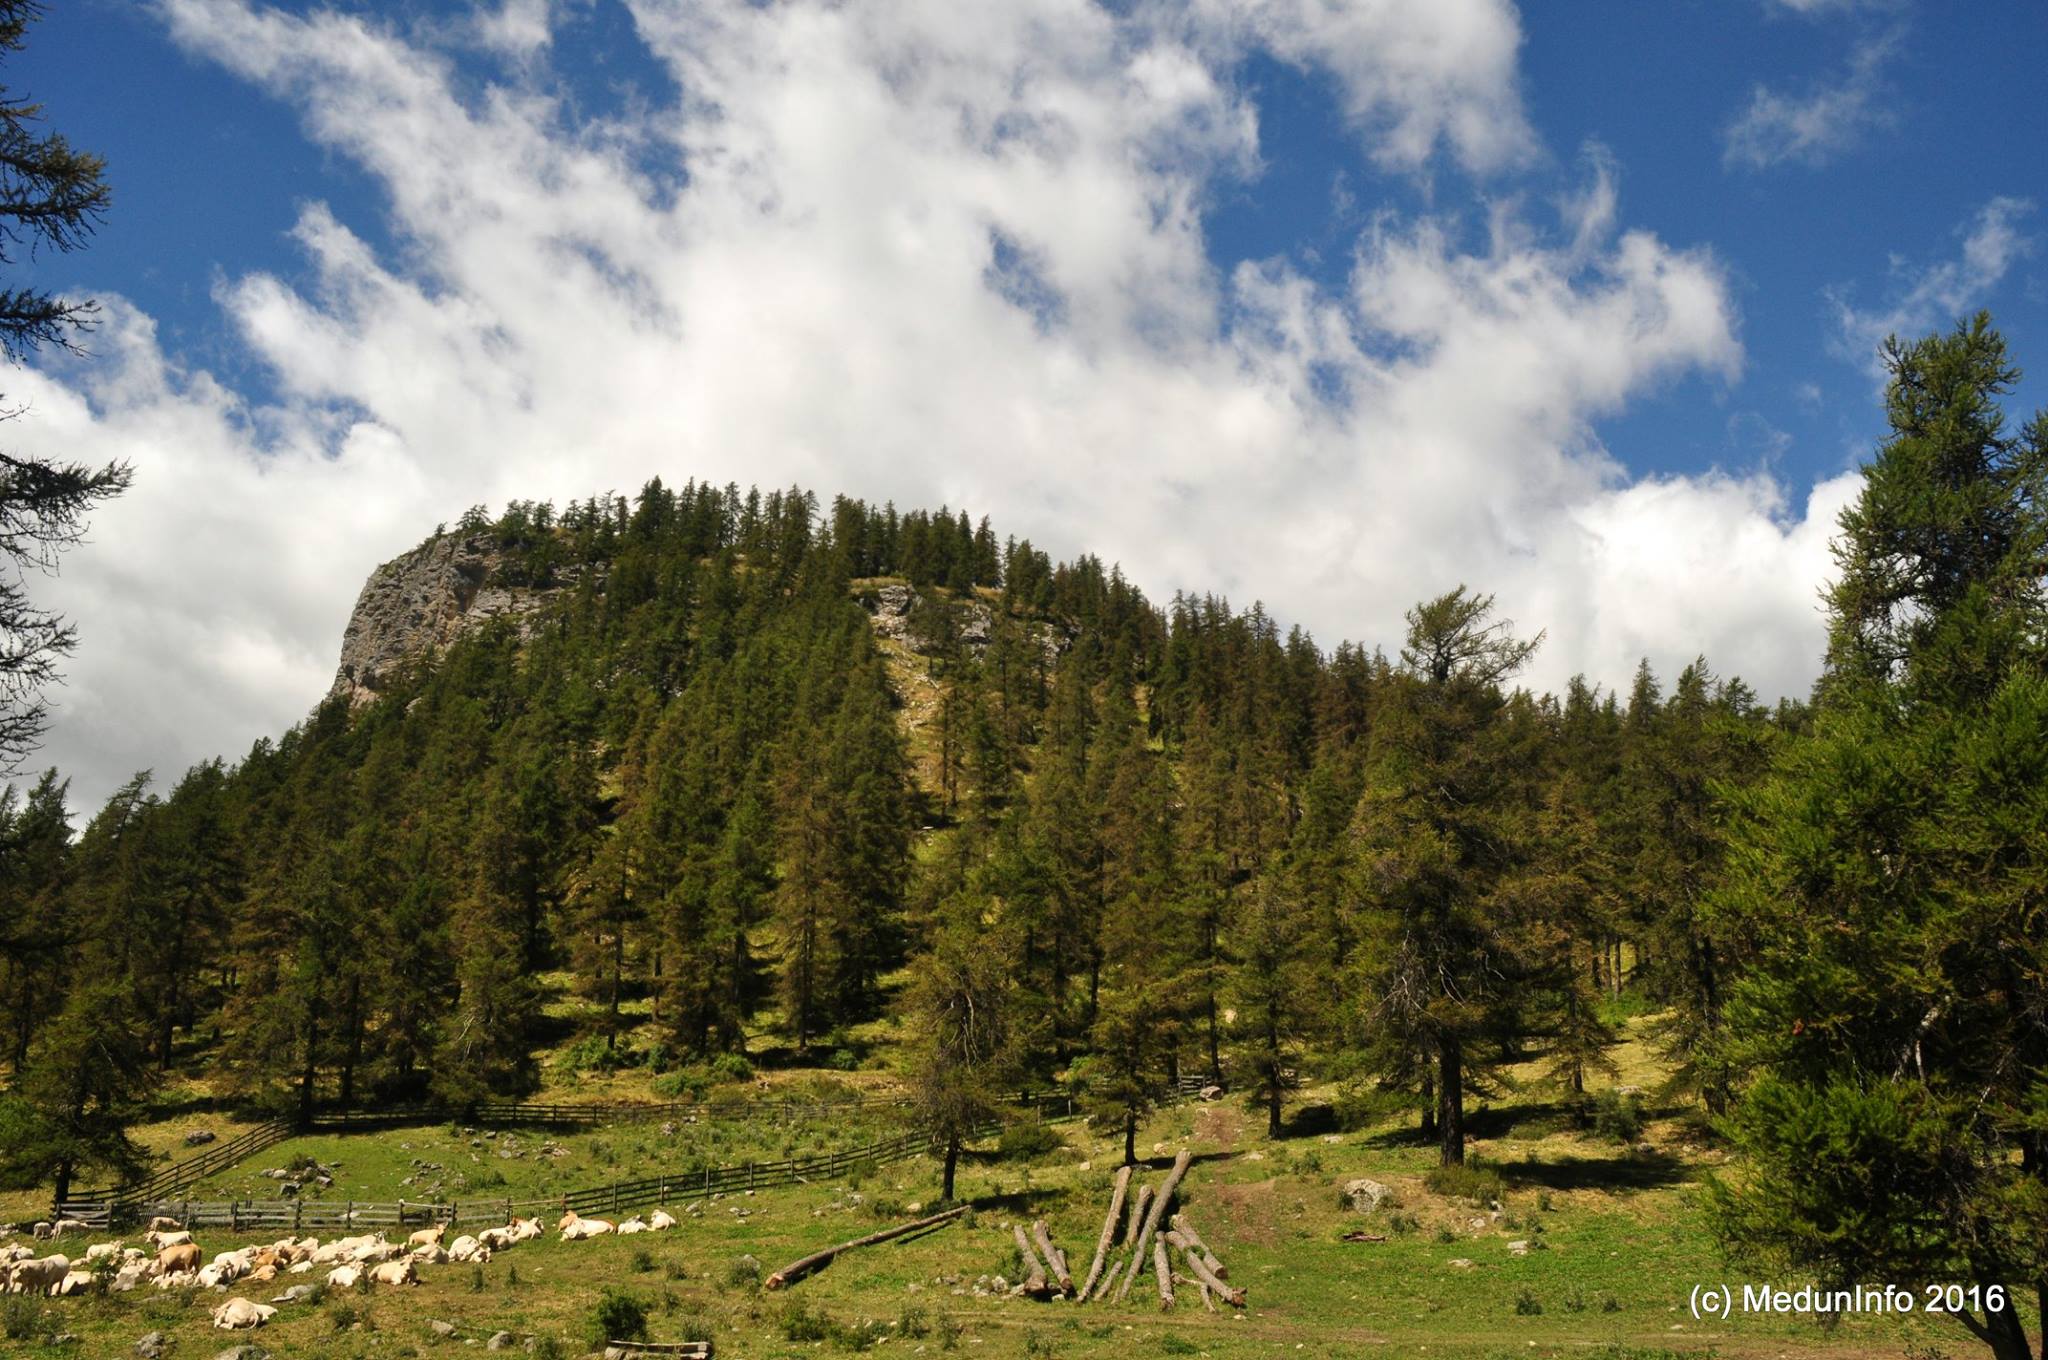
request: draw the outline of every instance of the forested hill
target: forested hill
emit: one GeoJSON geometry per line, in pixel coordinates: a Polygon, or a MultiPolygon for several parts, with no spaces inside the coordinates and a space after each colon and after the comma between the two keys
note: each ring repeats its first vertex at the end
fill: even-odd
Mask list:
{"type": "Polygon", "coordinates": [[[1022,1068],[1038,1076],[1087,1074],[1129,1104],[1169,1073],[1226,1068],[1277,1093],[1306,1060],[1374,1072],[1435,1115],[1444,1024],[1471,1040],[1447,1080],[1477,1083],[1540,1034],[1574,1086],[1612,1038],[1595,1002],[1627,972],[1676,1008],[1672,1042],[1683,1054],[1712,1011],[1714,977],[1688,908],[1719,850],[1708,832],[1710,781],[1754,773],[1798,711],[1768,712],[1699,663],[1664,690],[1645,668],[1626,697],[1578,684],[1558,698],[1513,689],[1520,649],[1477,596],[1457,592],[1424,608],[1400,661],[1348,644],[1332,650],[1210,597],[1157,604],[1092,557],[1063,564],[960,515],[655,481],[635,497],[475,512],[373,577],[351,627],[335,692],[300,727],[157,789],[138,776],[71,841],[56,774],[4,805],[11,917],[0,962],[5,1059],[28,1089],[37,1062],[126,1035],[99,1076],[110,1108],[136,1088],[118,1069],[194,1062],[252,1101],[288,1107],[530,1090],[544,974],[566,970],[602,1016],[601,1041],[623,1047],[621,1004],[647,1000],[671,1058],[711,1056],[764,1029],[829,1061],[853,1025],[893,1005],[893,975],[949,920],[966,920],[1018,981],[1022,1068]],[[1458,959],[1422,959],[1401,942],[1402,903],[1374,887],[1412,842],[1414,812],[1383,781],[1421,761],[1461,805],[1430,834],[1468,843],[1444,926],[1458,959]],[[1460,969],[1455,1015],[1438,998],[1401,1011],[1402,981],[1439,966],[1460,969]]]}

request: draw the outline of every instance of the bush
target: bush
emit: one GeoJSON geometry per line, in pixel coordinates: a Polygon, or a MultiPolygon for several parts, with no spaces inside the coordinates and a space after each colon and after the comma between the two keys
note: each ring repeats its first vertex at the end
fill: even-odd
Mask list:
{"type": "Polygon", "coordinates": [[[529,1344],[529,1352],[534,1360],[565,1360],[564,1352],[560,1341],[552,1335],[534,1337],[529,1344]]]}
{"type": "Polygon", "coordinates": [[[750,1081],[754,1076],[754,1070],[745,1055],[729,1052],[718,1055],[709,1065],[709,1073],[711,1081],[723,1083],[750,1081]]]}
{"type": "Polygon", "coordinates": [[[604,1036],[593,1034],[584,1037],[564,1052],[557,1065],[569,1071],[582,1072],[589,1071],[612,1072],[628,1064],[631,1055],[623,1046],[607,1044],[604,1036]]]}
{"type": "Polygon", "coordinates": [[[1498,1171],[1475,1158],[1463,1164],[1431,1168],[1425,1175],[1424,1182],[1428,1189],[1447,1198],[1469,1200],[1483,1207],[1500,1200],[1506,1194],[1504,1181],[1498,1171]]]}
{"type": "Polygon", "coordinates": [[[649,1071],[658,1075],[666,1073],[674,1064],[675,1055],[667,1044],[659,1040],[649,1046],[642,1059],[642,1065],[649,1071]]]}
{"type": "Polygon", "coordinates": [[[654,1271],[655,1263],[651,1251],[645,1247],[637,1247],[633,1250],[630,1260],[631,1268],[637,1273],[648,1273],[654,1271]]]}
{"type": "Polygon", "coordinates": [[[28,1341],[37,1337],[41,1329],[42,1307],[34,1298],[26,1296],[11,1296],[0,1305],[0,1334],[13,1341],[28,1341]]]}
{"type": "Polygon", "coordinates": [[[627,1291],[606,1287],[592,1313],[587,1334],[594,1349],[602,1349],[606,1341],[647,1340],[647,1309],[638,1297],[627,1291]]]}
{"type": "Polygon", "coordinates": [[[1543,1307],[1539,1299],[1529,1290],[1525,1288],[1518,1294],[1515,1304],[1515,1314],[1524,1316],[1537,1315],[1543,1313],[1543,1307]]]}
{"type": "Polygon", "coordinates": [[[1646,1120],[1640,1095],[1633,1093],[1624,1095],[1610,1089],[1600,1092],[1594,1099],[1592,1121],[1595,1133],[1612,1141],[1624,1143],[1634,1142],[1641,1137],[1646,1120]]]}
{"type": "Polygon", "coordinates": [[[1065,1146],[1064,1141],[1056,1130],[1044,1123],[1036,1120],[1025,1120],[1005,1125],[999,1141],[999,1154],[1006,1159],[1029,1159],[1046,1156],[1065,1146]]]}
{"type": "Polygon", "coordinates": [[[737,1259],[728,1266],[724,1278],[726,1285],[736,1289],[758,1289],[762,1276],[761,1266],[759,1261],[749,1255],[737,1259]]]}
{"type": "Polygon", "coordinates": [[[365,1321],[367,1317],[367,1311],[364,1307],[349,1299],[343,1298],[336,1300],[328,1310],[328,1317],[332,1330],[338,1332],[345,1331],[365,1321]]]}
{"type": "Polygon", "coordinates": [[[932,1328],[929,1316],[924,1308],[917,1306],[912,1306],[904,1309],[899,1318],[896,1330],[899,1336],[910,1339],[924,1339],[931,1334],[932,1328]]]}
{"type": "Polygon", "coordinates": [[[693,1101],[702,1100],[710,1088],[710,1080],[700,1071],[689,1069],[677,1069],[657,1076],[651,1084],[651,1088],[655,1094],[669,1100],[687,1099],[693,1101]]]}
{"type": "Polygon", "coordinates": [[[1200,1347],[1177,1334],[1167,1333],[1162,1337],[1162,1348],[1167,1355],[1197,1355],[1201,1353],[1200,1347]]]}
{"type": "Polygon", "coordinates": [[[484,1273],[479,1265],[472,1268],[469,1286],[470,1292],[480,1293],[485,1291],[486,1286],[484,1273]]]}

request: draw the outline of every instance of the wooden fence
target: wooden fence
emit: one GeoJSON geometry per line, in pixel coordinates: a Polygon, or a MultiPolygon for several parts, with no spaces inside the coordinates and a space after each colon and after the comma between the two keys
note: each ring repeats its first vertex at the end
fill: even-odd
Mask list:
{"type": "MultiPolygon", "coordinates": [[[[570,1208],[580,1213],[621,1213],[679,1199],[797,1184],[844,1175],[856,1168],[878,1167],[936,1149],[933,1134],[920,1130],[809,1158],[694,1168],[576,1190],[542,1200],[488,1199],[449,1203],[341,1201],[316,1199],[204,1201],[162,1193],[134,1193],[127,1189],[77,1194],[56,1206],[57,1214],[104,1228],[159,1216],[175,1219],[187,1227],[288,1227],[295,1232],[336,1228],[395,1227],[436,1222],[504,1223],[515,1213],[570,1208]]],[[[1022,1093],[1010,1103],[1023,1113],[1049,1123],[1078,1116],[1078,1100],[1068,1092],[1022,1093]]],[[[388,1126],[397,1114],[364,1112],[339,1125],[320,1122],[336,1116],[316,1116],[315,1128],[388,1126]]],[[[976,1131],[976,1137],[992,1135],[1003,1126],[998,1121],[976,1131]]],[[[234,1141],[241,1142],[270,1126],[260,1126],[234,1141]]],[[[424,1122],[443,1122],[444,1113],[424,1122]]]]}

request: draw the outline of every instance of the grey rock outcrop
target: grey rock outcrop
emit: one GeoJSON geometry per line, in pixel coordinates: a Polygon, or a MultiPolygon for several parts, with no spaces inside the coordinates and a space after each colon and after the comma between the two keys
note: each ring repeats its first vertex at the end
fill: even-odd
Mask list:
{"type": "Polygon", "coordinates": [[[573,568],[548,588],[505,586],[497,581],[504,557],[489,534],[444,534],[373,571],[362,589],[344,634],[339,667],[331,693],[347,694],[354,706],[372,701],[391,675],[406,663],[438,654],[465,632],[500,616],[521,620],[522,637],[530,626],[525,620],[574,582],[573,568]]]}

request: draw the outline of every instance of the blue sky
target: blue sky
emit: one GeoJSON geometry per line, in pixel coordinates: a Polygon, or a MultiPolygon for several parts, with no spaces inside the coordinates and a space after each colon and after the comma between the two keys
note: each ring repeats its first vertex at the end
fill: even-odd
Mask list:
{"type": "Polygon", "coordinates": [[[1505,0],[1185,0],[1181,3],[837,6],[706,0],[516,0],[470,6],[73,0],[39,22],[3,79],[108,163],[115,210],[87,250],[31,265],[36,278],[111,300],[91,362],[48,361],[8,385],[32,402],[19,435],[134,459],[141,478],[52,590],[85,630],[51,748],[95,792],[142,765],[167,770],[292,722],[322,691],[361,575],[473,501],[573,495],[693,474],[970,506],[1056,550],[1118,557],[1149,591],[1219,589],[1336,639],[1394,642],[1403,606],[1463,578],[1551,632],[1537,680],[1624,680],[1637,655],[1670,669],[1698,651],[1770,692],[1800,692],[1816,665],[1826,529],[1881,426],[1871,348],[1888,327],[1921,330],[1989,306],[2029,376],[2011,409],[2048,404],[2048,155],[2048,12],[2028,3],[1784,0],[1511,7],[1505,0]]]}

